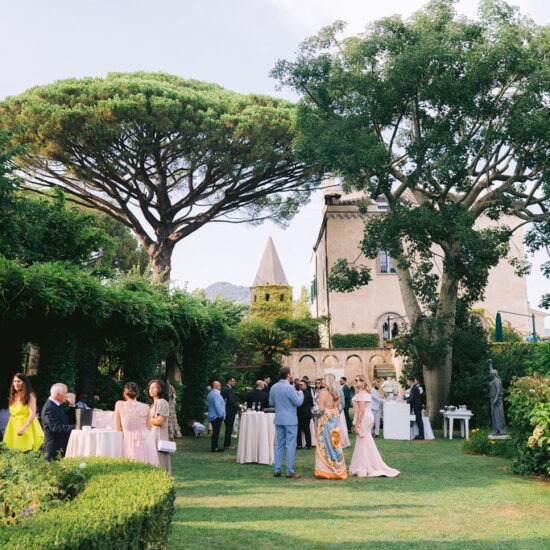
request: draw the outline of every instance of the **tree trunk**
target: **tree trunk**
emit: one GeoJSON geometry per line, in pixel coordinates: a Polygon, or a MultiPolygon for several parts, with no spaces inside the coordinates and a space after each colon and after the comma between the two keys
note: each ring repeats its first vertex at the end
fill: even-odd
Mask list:
{"type": "Polygon", "coordinates": [[[424,367],[423,372],[426,394],[426,408],[432,427],[437,428],[442,428],[443,417],[439,412],[444,406],[449,404],[450,388],[452,372],[452,354],[449,352],[443,363],[433,368],[424,367]]]}
{"type": "Polygon", "coordinates": [[[147,248],[149,255],[151,265],[153,269],[153,281],[156,283],[169,283],[171,275],[171,260],[175,245],[174,241],[167,239],[163,239],[154,243],[147,248]]]}

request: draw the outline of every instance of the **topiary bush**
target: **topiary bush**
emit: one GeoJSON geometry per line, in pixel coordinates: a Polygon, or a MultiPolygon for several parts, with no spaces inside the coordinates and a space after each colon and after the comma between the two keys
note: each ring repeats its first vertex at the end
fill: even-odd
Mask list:
{"type": "Polygon", "coordinates": [[[334,348],[373,348],[380,347],[380,339],[378,333],[359,333],[355,334],[332,334],[332,344],[334,348]]]}
{"type": "MultiPolygon", "coordinates": [[[[163,470],[146,464],[117,459],[88,457],[82,470],[86,486],[70,501],[66,500],[54,509],[41,511],[15,525],[0,526],[0,548],[47,550],[54,548],[70,550],[79,549],[146,549],[150,548],[163,549],[168,547],[168,538],[173,515],[175,494],[172,478],[163,470]]],[[[69,468],[77,468],[84,459],[66,459],[62,462],[69,468]]]]}

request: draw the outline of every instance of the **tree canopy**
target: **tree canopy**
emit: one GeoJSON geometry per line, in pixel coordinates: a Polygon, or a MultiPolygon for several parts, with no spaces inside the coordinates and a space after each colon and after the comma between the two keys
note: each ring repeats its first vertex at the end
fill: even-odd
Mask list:
{"type": "MultiPolygon", "coordinates": [[[[526,223],[542,223],[549,219],[550,203],[549,165],[550,155],[550,28],[537,26],[501,0],[482,1],[477,22],[455,15],[454,0],[434,0],[408,20],[395,16],[372,23],[362,35],[339,39],[344,26],[340,21],[303,43],[296,61],[279,61],[272,74],[303,95],[298,114],[299,142],[303,157],[323,171],[341,175],[347,187],[363,188],[369,198],[383,197],[388,202],[388,214],[368,220],[361,249],[367,257],[375,257],[382,243],[394,260],[407,316],[418,336],[417,352],[423,362],[430,416],[436,420],[439,408],[448,402],[452,367],[452,345],[458,296],[471,302],[482,297],[490,268],[508,254],[511,232],[526,223]],[[437,255],[441,271],[433,270],[437,255]]],[[[369,280],[365,272],[355,275],[356,281],[369,280]]],[[[339,278],[346,271],[340,266],[339,278]]]]}
{"type": "Polygon", "coordinates": [[[111,73],[105,78],[71,79],[33,88],[17,97],[8,98],[0,106],[0,126],[13,132],[12,143],[25,145],[16,157],[32,188],[61,185],[78,204],[101,210],[132,229],[148,253],[156,279],[169,280],[172,253],[176,243],[209,222],[259,223],[269,217],[282,224],[288,221],[307,200],[317,178],[294,156],[295,106],[287,101],[259,95],[239,95],[214,84],[182,79],[166,73],[111,73]]]}

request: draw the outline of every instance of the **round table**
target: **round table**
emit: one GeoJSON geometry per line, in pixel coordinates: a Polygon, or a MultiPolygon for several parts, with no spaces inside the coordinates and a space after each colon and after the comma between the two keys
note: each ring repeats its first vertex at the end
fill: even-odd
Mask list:
{"type": "Polygon", "coordinates": [[[104,430],[92,429],[90,430],[73,430],[70,436],[65,455],[65,457],[98,456],[102,456],[118,458],[123,456],[122,448],[123,434],[114,430],[104,430]]]}
{"type": "Polygon", "coordinates": [[[241,415],[239,437],[237,451],[237,463],[250,463],[273,464],[274,460],[274,451],[276,430],[274,424],[275,413],[251,412],[247,412],[241,415]]]}

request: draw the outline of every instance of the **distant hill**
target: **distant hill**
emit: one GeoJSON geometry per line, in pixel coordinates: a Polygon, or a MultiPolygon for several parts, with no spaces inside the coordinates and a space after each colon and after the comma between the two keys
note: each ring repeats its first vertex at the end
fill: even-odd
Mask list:
{"type": "Polygon", "coordinates": [[[250,303],[250,288],[248,287],[235,285],[227,282],[216,282],[204,289],[207,297],[212,301],[215,300],[218,295],[225,299],[241,303],[248,304],[250,303]]]}

